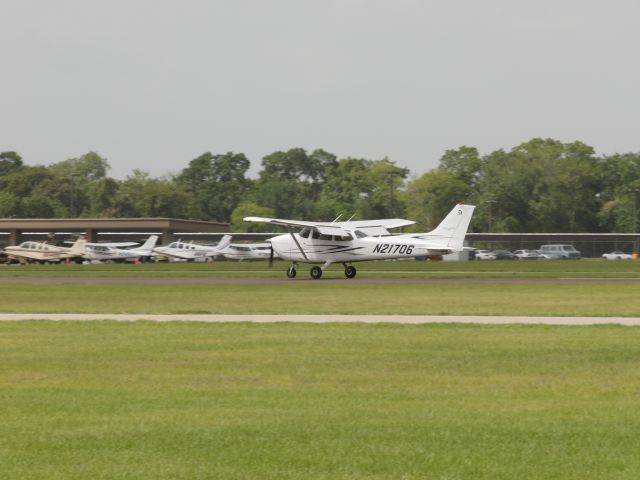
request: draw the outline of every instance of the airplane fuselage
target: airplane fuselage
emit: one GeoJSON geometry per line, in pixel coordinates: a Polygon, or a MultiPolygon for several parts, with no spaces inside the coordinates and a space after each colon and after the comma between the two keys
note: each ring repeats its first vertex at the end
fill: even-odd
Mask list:
{"type": "Polygon", "coordinates": [[[274,250],[280,258],[295,262],[318,263],[347,263],[370,260],[410,258],[418,256],[441,255],[450,251],[441,249],[434,250],[429,248],[419,239],[409,235],[396,235],[356,238],[348,240],[336,239],[336,236],[319,236],[322,238],[304,238],[297,233],[280,235],[271,239],[274,250]]]}
{"type": "Polygon", "coordinates": [[[16,260],[24,259],[27,260],[55,262],[65,259],[77,257],[82,255],[69,248],[55,246],[37,242],[24,242],[18,246],[9,246],[5,248],[5,252],[9,258],[16,260]]]}

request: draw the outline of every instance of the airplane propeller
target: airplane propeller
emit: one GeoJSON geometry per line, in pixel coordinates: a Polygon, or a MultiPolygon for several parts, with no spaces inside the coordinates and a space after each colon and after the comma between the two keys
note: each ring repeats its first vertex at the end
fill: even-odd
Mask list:
{"type": "Polygon", "coordinates": [[[273,246],[270,242],[270,252],[268,265],[270,269],[273,265],[274,255],[274,251],[273,246]]]}

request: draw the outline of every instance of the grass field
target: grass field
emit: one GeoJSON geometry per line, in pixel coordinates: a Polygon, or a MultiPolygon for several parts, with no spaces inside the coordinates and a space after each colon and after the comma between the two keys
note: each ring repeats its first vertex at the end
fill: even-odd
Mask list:
{"type": "MultiPolygon", "coordinates": [[[[443,282],[424,284],[381,284],[360,282],[358,278],[337,283],[310,280],[306,278],[307,266],[300,266],[300,278],[279,283],[257,284],[222,283],[185,285],[179,282],[185,278],[220,277],[283,277],[285,262],[277,262],[271,270],[262,262],[219,262],[211,264],[173,263],[134,265],[32,265],[0,267],[0,277],[14,277],[16,282],[0,284],[0,312],[11,313],[204,313],[249,314],[424,314],[444,315],[640,316],[640,284],[616,283],[563,284],[559,283],[499,283],[465,284],[447,283],[446,279],[483,278],[638,278],[639,264],[632,262],[608,262],[597,260],[576,261],[430,262],[405,261],[399,262],[365,262],[358,265],[360,278],[439,278],[443,282]],[[84,285],[64,283],[66,278],[80,279],[101,277],[176,279],[175,283],[160,285],[143,284],[139,285],[123,284],[84,285]],[[46,284],[32,285],[27,282],[34,277],[55,277],[59,279],[46,284]]],[[[325,278],[343,278],[340,266],[335,266],[325,274],[325,278]]]]}
{"type": "Polygon", "coordinates": [[[557,284],[463,284],[455,283],[403,284],[365,283],[345,280],[338,283],[327,283],[311,281],[262,284],[248,284],[228,283],[197,285],[170,284],[166,285],[83,285],[62,283],[37,285],[19,283],[1,284],[2,299],[0,303],[0,313],[212,313],[235,314],[350,314],[489,315],[586,316],[640,316],[640,284],[557,284]]]}
{"type": "Polygon", "coordinates": [[[637,479],[640,472],[640,408],[640,329],[614,326],[580,327],[435,325],[415,326],[381,325],[283,325],[81,322],[0,323],[0,473],[6,479],[432,479],[637,479]]]}
{"type": "MultiPolygon", "coordinates": [[[[548,278],[571,277],[598,277],[602,278],[615,277],[638,277],[640,273],[640,263],[628,261],[605,261],[598,259],[583,259],[579,261],[486,261],[462,262],[383,261],[376,261],[355,263],[359,277],[403,277],[462,278],[485,277],[495,278],[512,277],[543,277],[548,278]]],[[[283,277],[290,263],[281,261],[274,262],[273,268],[269,268],[266,262],[234,262],[226,261],[209,264],[185,262],[131,265],[16,265],[10,266],[0,265],[0,277],[43,276],[67,276],[80,277],[85,276],[176,277],[283,277]]],[[[332,265],[324,275],[329,278],[344,278],[342,265],[332,265]]],[[[308,278],[310,265],[300,264],[298,270],[299,277],[308,278]]]]}

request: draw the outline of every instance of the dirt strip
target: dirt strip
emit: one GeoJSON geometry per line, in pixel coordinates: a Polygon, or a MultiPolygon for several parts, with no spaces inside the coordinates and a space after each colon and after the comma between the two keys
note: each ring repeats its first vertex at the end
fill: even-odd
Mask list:
{"type": "Polygon", "coordinates": [[[102,320],[119,321],[136,321],[141,320],[159,322],[181,321],[218,323],[231,322],[274,323],[282,322],[293,323],[384,323],[407,324],[455,323],[478,324],[534,324],[557,325],[584,325],[615,324],[631,326],[640,326],[640,317],[532,317],[510,316],[426,316],[410,315],[406,316],[392,315],[248,315],[184,314],[163,315],[143,314],[13,314],[5,313],[0,315],[0,321],[18,321],[37,320],[60,321],[98,321],[102,320]]]}

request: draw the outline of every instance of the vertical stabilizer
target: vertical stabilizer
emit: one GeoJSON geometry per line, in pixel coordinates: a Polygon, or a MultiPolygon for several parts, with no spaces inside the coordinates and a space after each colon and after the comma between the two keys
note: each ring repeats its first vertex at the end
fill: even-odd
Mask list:
{"type": "Polygon", "coordinates": [[[431,232],[425,235],[429,240],[438,243],[442,243],[443,247],[455,250],[462,250],[465,236],[469,226],[475,206],[471,205],[457,204],[437,227],[431,232]]]}
{"type": "Polygon", "coordinates": [[[156,235],[151,235],[144,243],[142,246],[134,250],[148,251],[151,252],[154,247],[155,247],[159,237],[156,235]]]}
{"type": "Polygon", "coordinates": [[[87,237],[81,236],[71,245],[70,249],[70,253],[75,254],[73,255],[81,256],[85,254],[86,238],[87,237]]]}
{"type": "Polygon", "coordinates": [[[224,249],[230,245],[232,237],[231,235],[224,235],[221,239],[216,246],[217,250],[219,251],[223,249],[224,249]]]}

